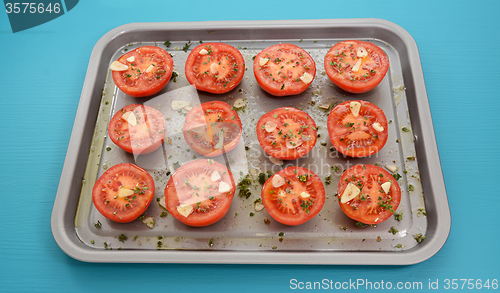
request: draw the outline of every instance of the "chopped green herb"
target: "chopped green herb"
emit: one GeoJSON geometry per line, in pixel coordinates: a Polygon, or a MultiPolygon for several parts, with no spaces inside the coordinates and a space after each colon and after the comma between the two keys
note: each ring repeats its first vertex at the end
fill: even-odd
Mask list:
{"type": "Polygon", "coordinates": [[[421,243],[425,238],[426,240],[426,236],[423,236],[422,233],[419,233],[415,235],[414,239],[419,243],[421,243]]]}
{"type": "Polygon", "coordinates": [[[251,193],[249,189],[249,187],[251,184],[251,180],[249,179],[249,175],[247,174],[238,185],[239,195],[248,199],[251,195],[251,193]]]}
{"type": "Polygon", "coordinates": [[[128,238],[126,235],[122,234],[121,234],[118,236],[119,242],[120,240],[123,244],[125,240],[126,241],[128,238]]]}
{"type": "Polygon", "coordinates": [[[392,174],[395,179],[398,180],[403,177],[398,173],[394,173],[392,174]]]}

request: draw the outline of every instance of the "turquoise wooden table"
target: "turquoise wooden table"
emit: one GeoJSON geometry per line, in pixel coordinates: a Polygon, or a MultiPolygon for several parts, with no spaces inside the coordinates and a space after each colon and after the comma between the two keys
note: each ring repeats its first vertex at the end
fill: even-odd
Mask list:
{"type": "Polygon", "coordinates": [[[184,291],[214,290],[249,292],[278,292],[304,289],[315,282],[332,285],[327,289],[373,291],[393,290],[414,291],[497,291],[500,277],[500,236],[496,225],[499,221],[497,180],[498,150],[500,135],[497,118],[500,105],[500,80],[496,71],[500,60],[500,23],[498,19],[500,2],[492,0],[473,3],[465,1],[358,1],[347,6],[345,2],[331,1],[255,1],[238,3],[234,1],[111,1],[82,1],[66,14],[42,25],[13,34],[6,12],[0,12],[0,51],[3,73],[0,83],[0,100],[2,120],[0,153],[2,192],[0,210],[4,223],[0,229],[0,292],[91,292],[147,290],[184,291]],[[68,256],[58,247],[51,233],[50,218],[91,51],[100,37],[115,27],[132,22],[161,22],[229,20],[330,19],[333,18],[380,18],[396,23],[410,33],[418,45],[448,197],[452,223],[448,240],[439,252],[424,262],[407,266],[347,266],[343,265],[141,264],[90,263],[76,260],[68,256]]]}

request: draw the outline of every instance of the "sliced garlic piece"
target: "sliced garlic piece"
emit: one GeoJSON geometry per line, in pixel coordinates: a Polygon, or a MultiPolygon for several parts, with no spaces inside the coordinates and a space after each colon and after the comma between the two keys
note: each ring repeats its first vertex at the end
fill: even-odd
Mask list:
{"type": "Polygon", "coordinates": [[[175,111],[177,111],[186,107],[190,106],[190,102],[182,100],[173,100],[171,103],[171,108],[175,111]]]}
{"type": "Polygon", "coordinates": [[[126,187],[121,186],[118,190],[118,197],[122,198],[130,196],[134,194],[134,191],[126,187]]]}
{"type": "Polygon", "coordinates": [[[353,199],[360,194],[361,191],[360,190],[357,186],[351,183],[349,183],[345,189],[341,197],[341,203],[344,203],[348,202],[353,199]]]}
{"type": "Polygon", "coordinates": [[[272,177],[272,186],[276,188],[278,188],[284,185],[285,183],[285,182],[284,178],[277,174],[272,177]]]}
{"type": "Polygon", "coordinates": [[[246,104],[244,100],[240,98],[236,100],[235,100],[233,104],[233,107],[237,109],[241,108],[246,106],[246,104]]]}
{"type": "Polygon", "coordinates": [[[194,127],[190,129],[189,130],[194,132],[198,134],[203,134],[207,130],[207,126],[205,125],[201,125],[194,127]]]}
{"type": "Polygon", "coordinates": [[[213,74],[217,74],[218,72],[218,64],[216,63],[212,63],[210,66],[210,72],[213,74]]]}
{"type": "Polygon", "coordinates": [[[393,173],[397,171],[398,170],[398,166],[390,164],[386,164],[385,167],[388,170],[393,173]]]}
{"type": "Polygon", "coordinates": [[[137,125],[137,120],[135,114],[132,114],[134,113],[130,111],[125,113],[124,113],[121,118],[127,122],[130,126],[133,126],[137,125]]]}
{"type": "Polygon", "coordinates": [[[277,124],[271,121],[267,121],[264,126],[265,127],[265,131],[268,132],[272,132],[277,128],[277,124]]]}
{"type": "Polygon", "coordinates": [[[320,105],[319,108],[326,110],[328,110],[330,108],[330,104],[323,104],[325,105],[320,105]]]}
{"type": "Polygon", "coordinates": [[[282,165],[284,164],[283,160],[270,156],[269,158],[272,163],[276,165],[282,165]]]}
{"type": "Polygon", "coordinates": [[[144,71],[147,73],[149,73],[153,71],[155,66],[156,65],[152,64],[144,71]]]}
{"type": "Polygon", "coordinates": [[[221,180],[221,177],[218,171],[214,171],[211,175],[211,181],[215,182],[219,180],[220,178],[221,180]]]}
{"type": "Polygon", "coordinates": [[[361,107],[361,103],[359,102],[350,102],[350,108],[352,113],[354,117],[358,117],[359,116],[359,112],[361,107]]]}
{"type": "Polygon", "coordinates": [[[129,69],[128,65],[126,65],[118,61],[113,61],[110,66],[110,69],[113,71],[125,71],[129,69]]]}
{"type": "Polygon", "coordinates": [[[208,51],[207,50],[203,48],[203,50],[202,48],[199,52],[199,54],[203,55],[207,55],[208,53],[208,51]]]}
{"type": "Polygon", "coordinates": [[[158,203],[162,208],[166,210],[167,209],[166,206],[166,201],[165,196],[164,196],[160,198],[158,202],[158,203]]]}
{"type": "Polygon", "coordinates": [[[259,65],[262,66],[266,65],[269,60],[268,58],[260,58],[259,61],[259,65]]]}
{"type": "Polygon", "coordinates": [[[352,69],[353,72],[358,72],[361,66],[362,60],[363,59],[358,58],[355,64],[352,69]]]}
{"type": "Polygon", "coordinates": [[[128,62],[134,62],[135,60],[135,56],[132,56],[126,59],[128,62]]]}
{"type": "Polygon", "coordinates": [[[182,109],[185,110],[188,112],[194,107],[190,105],[185,107],[182,109]]]}
{"type": "Polygon", "coordinates": [[[381,186],[381,187],[385,194],[388,194],[390,190],[391,186],[391,182],[390,181],[383,183],[381,186]]]}
{"type": "Polygon", "coordinates": [[[218,150],[218,149],[222,149],[223,148],[224,140],[224,129],[220,129],[219,134],[218,133],[219,140],[215,146],[213,147],[218,150]]]}
{"type": "Polygon", "coordinates": [[[384,131],[384,128],[381,124],[377,122],[376,122],[372,124],[373,127],[376,131],[380,132],[384,131]]]}
{"type": "Polygon", "coordinates": [[[286,145],[287,149],[293,149],[299,147],[303,142],[304,141],[299,141],[295,142],[293,141],[288,141],[287,143],[286,141],[286,145]]]}
{"type": "Polygon", "coordinates": [[[314,77],[310,74],[306,72],[306,73],[303,74],[300,78],[304,83],[308,84],[312,82],[314,77]]]}
{"type": "Polygon", "coordinates": [[[153,229],[155,225],[155,219],[152,217],[147,217],[142,221],[148,228],[153,229]]]}
{"type": "Polygon", "coordinates": [[[260,202],[256,202],[254,205],[254,208],[256,212],[259,212],[263,210],[264,209],[264,205],[260,202]]]}
{"type": "Polygon", "coordinates": [[[357,48],[357,55],[355,55],[359,58],[363,58],[367,56],[368,54],[367,50],[363,47],[361,46],[357,48]]]}
{"type": "Polygon", "coordinates": [[[219,192],[223,193],[228,192],[229,192],[231,188],[229,184],[223,181],[222,180],[219,184],[219,192]]]}
{"type": "Polygon", "coordinates": [[[305,192],[303,192],[299,195],[304,199],[311,197],[309,196],[311,195],[305,192]]]}
{"type": "Polygon", "coordinates": [[[182,216],[187,217],[190,215],[194,208],[190,205],[179,205],[177,208],[177,210],[182,216]]]}

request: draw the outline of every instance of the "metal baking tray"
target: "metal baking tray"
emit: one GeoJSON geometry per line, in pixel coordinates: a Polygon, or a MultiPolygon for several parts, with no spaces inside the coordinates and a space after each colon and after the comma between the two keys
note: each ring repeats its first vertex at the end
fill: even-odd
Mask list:
{"type": "Polygon", "coordinates": [[[406,265],[421,262],[433,256],[446,242],[452,223],[417,46],[410,34],[396,24],[381,19],[328,19],[322,20],[190,22],[186,23],[132,23],[111,30],[98,41],[92,52],[52,213],[51,224],[53,236],[62,250],[75,259],[91,262],[209,263],[350,264],[406,265]],[[257,143],[254,126],[261,115],[277,107],[290,106],[302,109],[311,115],[319,127],[319,139],[313,151],[304,158],[284,162],[285,166],[296,165],[309,168],[321,177],[325,185],[327,198],[323,209],[318,216],[303,225],[292,227],[275,222],[265,210],[258,212],[254,210],[254,201],[260,197],[260,184],[254,179],[251,198],[235,196],[229,212],[220,222],[205,228],[194,228],[182,225],[154,201],[143,216],[155,218],[155,227],[149,228],[140,220],[125,224],[112,223],[99,214],[92,204],[91,191],[94,182],[108,167],[121,162],[135,163],[149,171],[155,179],[157,200],[161,198],[170,173],[179,165],[198,157],[183,140],[182,128],[185,112],[171,110],[171,100],[189,100],[193,105],[212,100],[221,100],[231,104],[238,98],[245,99],[247,106],[239,114],[243,124],[243,138],[234,150],[216,159],[229,166],[237,182],[248,174],[253,179],[256,173],[269,171],[276,172],[283,166],[273,165],[257,143]],[[404,215],[400,221],[393,218],[375,226],[361,226],[342,214],[335,195],[340,174],[351,165],[362,163],[398,166],[399,183],[403,192],[401,204],[396,212],[404,215]],[[362,99],[378,105],[390,121],[388,142],[381,152],[367,158],[346,158],[331,147],[326,126],[328,111],[317,106],[342,102],[350,99],[362,99]],[[334,43],[347,39],[358,39],[375,43],[385,51],[390,60],[390,70],[380,85],[366,94],[350,94],[338,88],[328,79],[323,66],[323,57],[334,43]],[[293,43],[307,50],[317,63],[317,75],[309,89],[300,95],[279,98],[268,95],[257,85],[252,71],[253,57],[264,48],[277,43],[293,43]],[[240,85],[228,94],[216,95],[200,92],[191,87],[184,76],[184,63],[191,49],[201,42],[224,42],[238,48],[245,58],[247,70],[240,85]],[[151,97],[138,99],[126,95],[115,87],[108,66],[126,51],[144,45],[155,45],[166,49],[173,57],[176,77],[159,93],[151,97]],[[107,136],[107,124],[111,116],[122,107],[133,103],[143,103],[159,109],[167,118],[167,139],[160,150],[148,155],[136,156],[124,152],[112,143],[107,136]],[[422,242],[416,241],[417,235],[426,236],[422,242]]]}

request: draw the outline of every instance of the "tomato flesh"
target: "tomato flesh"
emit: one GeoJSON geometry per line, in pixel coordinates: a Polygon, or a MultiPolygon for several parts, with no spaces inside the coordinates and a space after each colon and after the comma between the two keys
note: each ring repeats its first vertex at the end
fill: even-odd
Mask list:
{"type": "Polygon", "coordinates": [[[93,187],[92,197],[94,205],[99,212],[108,219],[116,222],[125,223],[133,221],[146,211],[154,196],[155,187],[153,179],[149,173],[143,169],[135,165],[126,163],[114,165],[102,174],[93,187]]]}
{"type": "Polygon", "coordinates": [[[186,116],[183,128],[183,134],[185,139],[189,146],[201,155],[212,157],[220,155],[224,152],[229,152],[236,146],[242,135],[242,126],[241,121],[237,113],[231,106],[224,102],[218,101],[215,101],[202,104],[191,109],[186,116]]]}
{"type": "Polygon", "coordinates": [[[275,174],[264,183],[261,194],[262,202],[270,216],[282,224],[293,226],[302,224],[314,218],[321,210],[325,201],[325,190],[320,178],[313,172],[305,168],[293,166],[286,168],[275,174]],[[273,179],[276,175],[284,179],[284,184],[278,187],[273,186],[273,179]]]}
{"type": "Polygon", "coordinates": [[[304,156],[314,147],[317,140],[317,128],[313,119],[306,112],[290,107],[282,107],[269,112],[262,116],[257,123],[256,131],[259,142],[262,147],[267,154],[278,159],[291,160],[300,158],[304,156]]]}
{"type": "Polygon", "coordinates": [[[382,80],[388,71],[389,65],[389,59],[382,49],[372,43],[361,41],[348,40],[335,44],[327,53],[324,60],[325,71],[334,84],[346,91],[353,93],[364,93],[369,91],[376,87],[382,80]]]}
{"type": "Polygon", "coordinates": [[[395,212],[399,205],[401,200],[401,190],[397,181],[392,175],[383,168],[373,165],[355,165],[344,172],[340,179],[338,187],[338,195],[339,203],[341,208],[347,216],[356,221],[366,224],[377,224],[385,221],[395,212]],[[341,202],[342,196],[349,183],[354,184],[361,191],[358,196],[344,203],[341,202]],[[391,183],[388,193],[383,190],[382,185],[387,182],[391,183]]]}
{"type": "Polygon", "coordinates": [[[258,53],[254,60],[253,70],[257,81],[263,90],[274,96],[281,96],[296,95],[302,93],[308,88],[315,76],[316,72],[316,65],[313,59],[304,49],[292,44],[278,44],[269,47],[258,53]]]}
{"type": "Polygon", "coordinates": [[[152,152],[161,146],[165,137],[166,123],[163,115],[156,109],[149,106],[138,104],[134,104],[126,106],[118,111],[112,118],[108,126],[108,133],[111,140],[118,146],[129,153],[138,154],[146,154],[152,152]],[[129,118],[131,114],[133,117],[129,118]]]}
{"type": "Polygon", "coordinates": [[[235,192],[235,186],[233,177],[230,171],[223,165],[210,159],[199,159],[201,160],[192,161],[182,166],[173,173],[165,188],[166,204],[168,210],[176,219],[189,226],[201,227],[210,225],[215,223],[224,217],[228,210],[235,192]],[[183,214],[179,211],[188,207],[188,214],[183,214]],[[227,184],[227,191],[220,191],[223,184],[227,184]],[[215,171],[219,174],[217,176],[213,175],[215,171]]]}
{"type": "Polygon", "coordinates": [[[327,125],[330,138],[332,145],[341,153],[347,156],[354,157],[364,157],[372,155],[378,152],[383,148],[387,141],[388,135],[388,126],[386,117],[382,109],[369,102],[358,100],[344,102],[334,107],[328,116],[327,125]],[[351,103],[359,103],[361,104],[358,116],[356,118],[352,111],[351,103]],[[379,131],[377,124],[381,126],[383,130],[379,131]]]}
{"type": "Polygon", "coordinates": [[[113,71],[112,76],[115,83],[124,93],[134,97],[143,97],[155,94],[162,90],[167,84],[171,77],[173,72],[173,60],[168,52],[158,47],[150,46],[143,46],[128,52],[119,58],[118,62],[128,66],[128,69],[124,71],[113,71]]]}
{"type": "Polygon", "coordinates": [[[185,70],[187,80],[199,90],[217,94],[229,92],[237,86],[242,80],[245,70],[245,64],[244,59],[240,52],[235,48],[227,44],[221,43],[204,43],[194,48],[190,53],[186,61],[185,70]]]}

